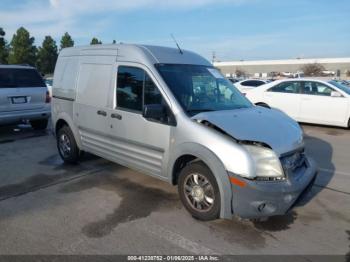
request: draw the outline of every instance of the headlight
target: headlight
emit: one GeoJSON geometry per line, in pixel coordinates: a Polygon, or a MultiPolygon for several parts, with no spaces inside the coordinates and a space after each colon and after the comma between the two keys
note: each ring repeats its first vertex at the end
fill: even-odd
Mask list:
{"type": "Polygon", "coordinates": [[[256,178],[263,180],[281,180],[285,178],[284,173],[279,159],[273,150],[263,147],[251,145],[243,145],[247,149],[254,161],[255,165],[256,178]]]}

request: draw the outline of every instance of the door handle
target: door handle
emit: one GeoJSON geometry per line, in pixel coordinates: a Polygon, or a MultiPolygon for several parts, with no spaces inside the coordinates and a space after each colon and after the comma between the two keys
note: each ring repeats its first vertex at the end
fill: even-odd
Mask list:
{"type": "Polygon", "coordinates": [[[100,110],[98,110],[97,113],[98,115],[107,116],[107,115],[106,111],[100,110]]]}
{"type": "Polygon", "coordinates": [[[111,116],[111,118],[114,118],[120,120],[122,119],[122,115],[116,113],[112,113],[111,116]]]}

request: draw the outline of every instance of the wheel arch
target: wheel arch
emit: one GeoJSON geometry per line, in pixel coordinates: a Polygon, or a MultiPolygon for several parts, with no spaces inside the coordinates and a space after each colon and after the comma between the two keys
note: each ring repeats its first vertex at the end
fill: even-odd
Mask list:
{"type": "Polygon", "coordinates": [[[56,135],[57,133],[57,132],[63,125],[67,125],[71,130],[73,134],[79,149],[83,148],[82,147],[80,136],[78,130],[76,126],[69,115],[67,113],[61,112],[56,118],[56,120],[54,124],[54,130],[56,135]]]}
{"type": "Polygon", "coordinates": [[[168,173],[170,176],[172,184],[175,185],[177,184],[177,180],[180,170],[186,165],[194,161],[201,161],[210,169],[216,180],[219,188],[220,196],[221,200],[220,207],[220,218],[232,219],[232,190],[228,175],[226,170],[223,164],[219,158],[211,151],[207,148],[201,145],[194,143],[183,143],[179,148],[174,151],[173,156],[170,161],[168,173]]]}

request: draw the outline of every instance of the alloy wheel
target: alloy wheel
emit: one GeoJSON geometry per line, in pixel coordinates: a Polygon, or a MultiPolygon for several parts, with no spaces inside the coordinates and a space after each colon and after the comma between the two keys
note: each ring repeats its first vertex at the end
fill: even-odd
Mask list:
{"type": "Polygon", "coordinates": [[[206,212],[210,210],[214,205],[215,197],[214,190],[212,185],[206,177],[198,173],[194,173],[188,175],[185,180],[184,189],[185,196],[187,201],[191,206],[191,207],[200,212],[206,212]]]}

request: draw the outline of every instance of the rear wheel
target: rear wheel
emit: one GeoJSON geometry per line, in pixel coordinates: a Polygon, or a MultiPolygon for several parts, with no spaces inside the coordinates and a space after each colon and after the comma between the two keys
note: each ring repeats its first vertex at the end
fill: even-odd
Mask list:
{"type": "Polygon", "coordinates": [[[178,186],[179,195],[182,202],[185,207],[191,214],[194,218],[205,221],[213,220],[219,218],[220,208],[220,195],[218,186],[216,180],[214,176],[210,170],[204,163],[200,162],[196,162],[190,164],[183,168],[179,175],[178,186]]]}
{"type": "Polygon", "coordinates": [[[262,107],[269,108],[270,110],[270,106],[268,104],[264,103],[256,103],[256,106],[261,106],[262,107]]]}
{"type": "Polygon", "coordinates": [[[74,164],[78,162],[80,154],[80,151],[77,145],[73,134],[71,130],[67,125],[64,126],[58,130],[56,138],[58,151],[61,157],[65,163],[74,164]]]}
{"type": "Polygon", "coordinates": [[[43,130],[47,128],[48,123],[48,119],[44,119],[42,120],[31,120],[30,123],[33,129],[38,130],[43,130]]]}

